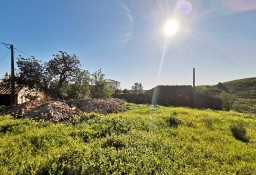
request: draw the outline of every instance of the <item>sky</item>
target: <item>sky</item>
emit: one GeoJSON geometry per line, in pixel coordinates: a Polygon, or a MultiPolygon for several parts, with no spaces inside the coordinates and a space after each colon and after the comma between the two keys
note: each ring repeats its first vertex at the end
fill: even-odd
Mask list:
{"type": "MultiPolygon", "coordinates": [[[[211,85],[231,80],[252,77],[256,77],[256,0],[151,0],[21,0],[0,0],[0,42],[15,45],[15,61],[20,55],[24,57],[33,56],[37,59],[45,62],[53,58],[53,54],[64,51],[70,54],[75,54],[79,57],[82,68],[92,73],[101,68],[106,78],[120,81],[122,89],[131,89],[135,82],[142,83],[144,89],[150,89],[157,85],[192,85],[192,69],[196,67],[196,85],[211,85]],[[176,19],[179,23],[179,32],[170,38],[163,34],[164,22],[169,19],[176,19]]],[[[1,43],[0,48],[0,78],[6,71],[10,72],[10,51],[1,43]]]]}

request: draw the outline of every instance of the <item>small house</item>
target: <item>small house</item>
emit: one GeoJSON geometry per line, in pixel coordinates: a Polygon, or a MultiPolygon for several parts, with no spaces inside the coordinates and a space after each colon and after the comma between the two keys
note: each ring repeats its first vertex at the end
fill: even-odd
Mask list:
{"type": "MultiPolygon", "coordinates": [[[[37,90],[26,88],[28,87],[20,86],[16,85],[15,88],[15,104],[21,104],[31,100],[32,98],[34,99],[41,100],[45,100],[46,98],[46,97],[42,92],[36,91],[37,90]]],[[[0,105],[4,105],[6,106],[11,105],[11,87],[7,85],[0,85],[0,105]]]]}

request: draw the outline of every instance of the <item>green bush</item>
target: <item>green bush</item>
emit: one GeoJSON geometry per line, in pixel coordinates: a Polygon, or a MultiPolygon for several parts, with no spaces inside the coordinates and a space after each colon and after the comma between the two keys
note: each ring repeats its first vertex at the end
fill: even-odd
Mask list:
{"type": "Polygon", "coordinates": [[[230,127],[230,129],[233,135],[236,139],[241,141],[244,142],[248,142],[249,140],[246,135],[246,129],[243,123],[235,123],[237,124],[232,124],[230,127]]]}
{"type": "Polygon", "coordinates": [[[179,127],[177,126],[181,124],[181,121],[174,116],[171,116],[169,119],[169,125],[172,127],[179,127]]]}

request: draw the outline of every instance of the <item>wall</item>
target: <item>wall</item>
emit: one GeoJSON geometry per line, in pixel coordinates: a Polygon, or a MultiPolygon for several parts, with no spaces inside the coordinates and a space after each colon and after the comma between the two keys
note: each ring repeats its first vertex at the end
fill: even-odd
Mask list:
{"type": "Polygon", "coordinates": [[[220,99],[195,92],[194,91],[192,87],[193,86],[157,86],[157,87],[150,90],[143,94],[115,94],[113,97],[127,100],[129,102],[140,104],[157,104],[165,106],[180,106],[197,108],[202,109],[206,108],[217,109],[221,109],[222,107],[222,103],[220,99]]]}

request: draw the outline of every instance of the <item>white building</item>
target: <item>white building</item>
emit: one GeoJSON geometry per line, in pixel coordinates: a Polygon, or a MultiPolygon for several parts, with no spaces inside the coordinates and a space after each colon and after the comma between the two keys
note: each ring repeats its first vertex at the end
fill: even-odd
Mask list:
{"type": "Polygon", "coordinates": [[[107,86],[112,87],[114,89],[120,89],[120,82],[118,81],[113,80],[109,79],[106,79],[105,81],[107,84],[107,86]]]}

